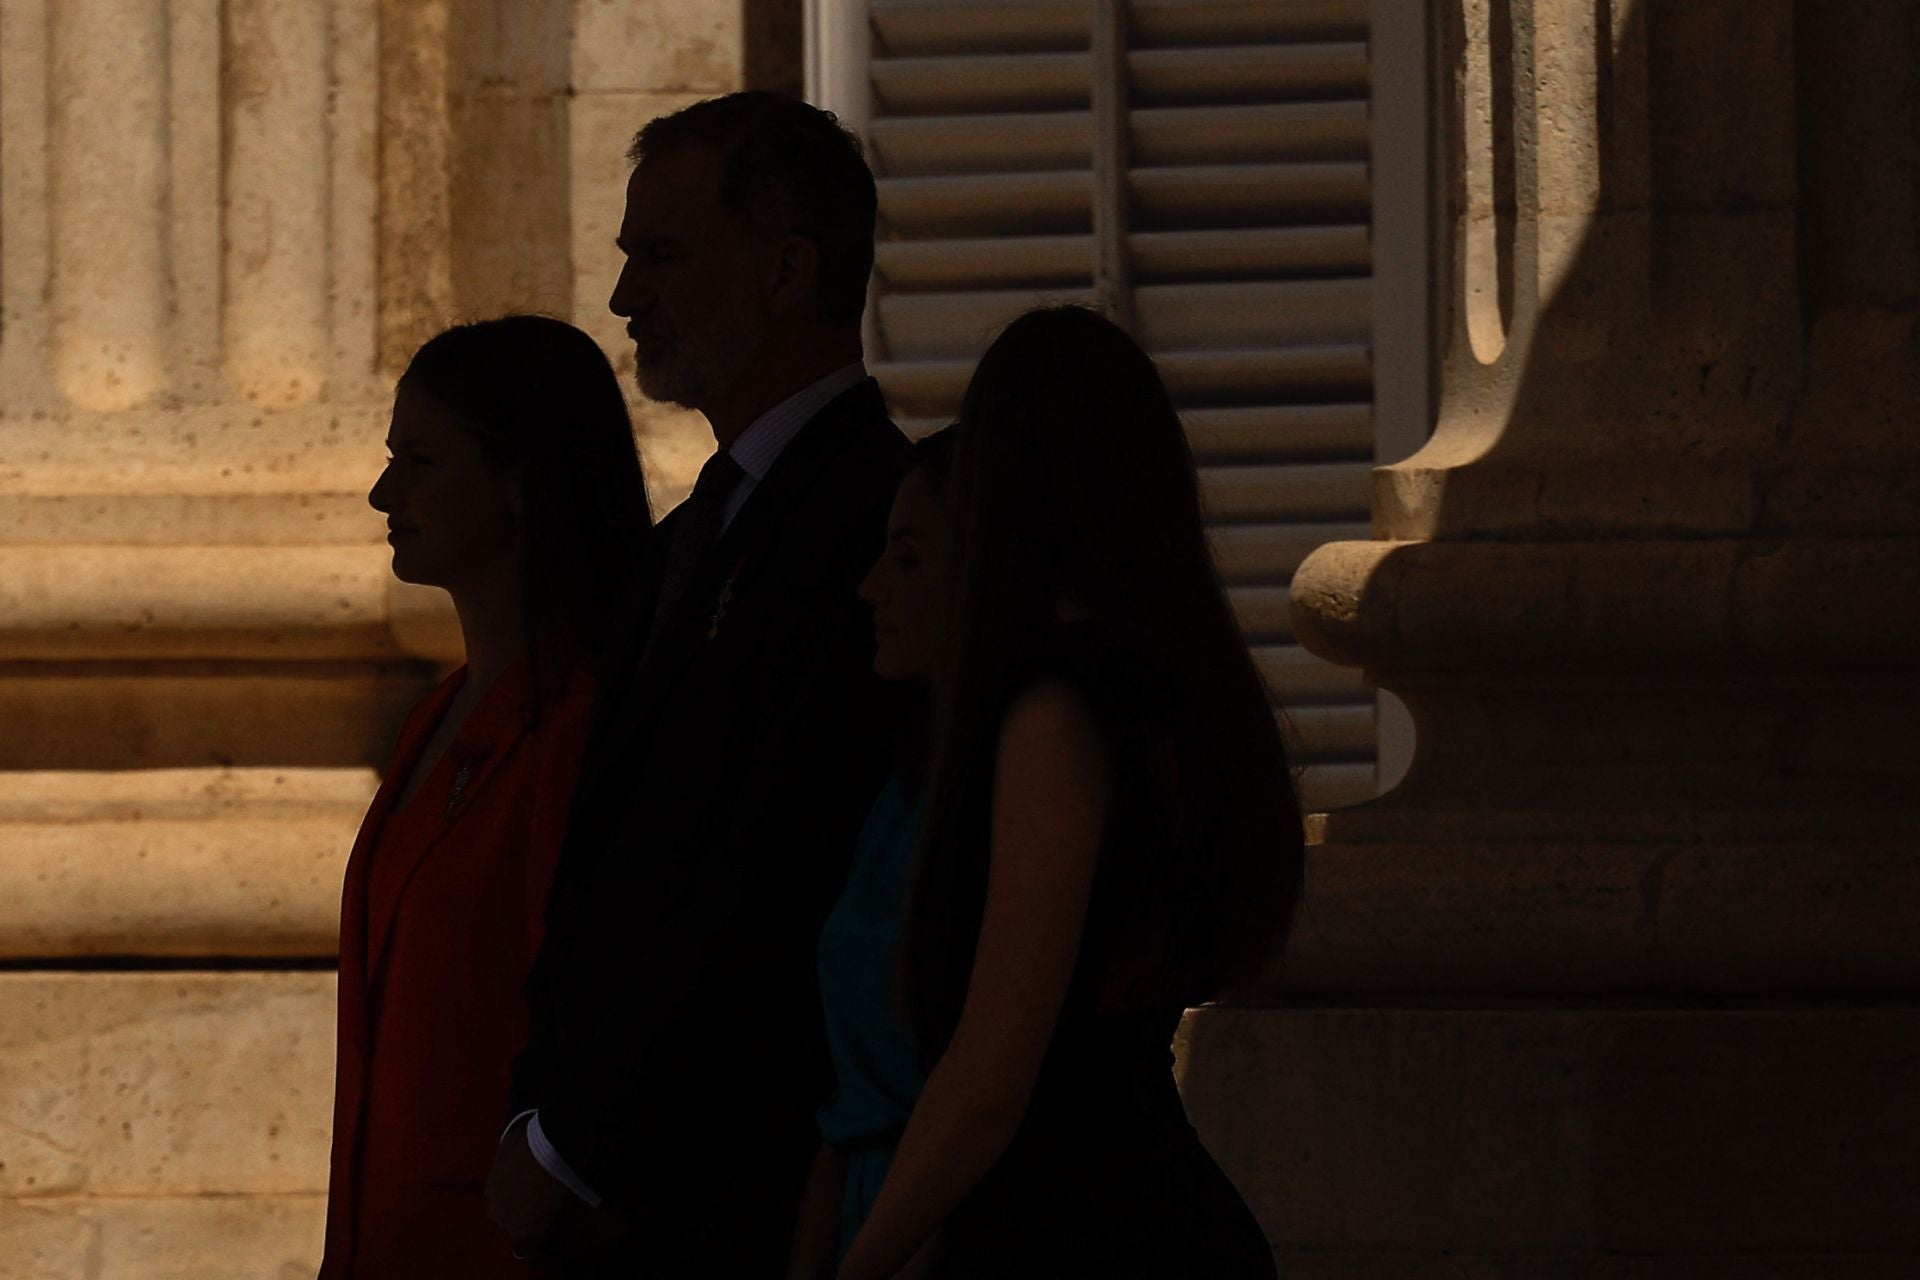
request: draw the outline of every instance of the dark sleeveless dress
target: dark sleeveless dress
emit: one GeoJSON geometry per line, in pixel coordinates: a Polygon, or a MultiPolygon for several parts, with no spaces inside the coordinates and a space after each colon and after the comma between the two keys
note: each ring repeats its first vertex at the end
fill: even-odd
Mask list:
{"type": "MultiPolygon", "coordinates": [[[[1208,768],[1208,738],[1174,676],[1143,641],[1112,624],[1085,622],[1057,627],[1020,686],[1044,679],[1062,680],[1083,694],[1102,728],[1116,772],[1113,809],[1106,828],[1079,957],[1068,995],[1021,1126],[1003,1158],[948,1219],[944,1229],[947,1273],[961,1280],[1060,1277],[1250,1280],[1275,1276],[1272,1248],[1246,1205],[1189,1124],[1174,1081],[1171,1042],[1186,1003],[1212,994],[1177,991],[1164,977],[1173,968],[1150,942],[1168,904],[1195,893],[1190,852],[1209,837],[1208,807],[1219,786],[1219,770],[1208,768]]],[[[983,793],[969,824],[984,844],[992,798],[983,793]]]]}

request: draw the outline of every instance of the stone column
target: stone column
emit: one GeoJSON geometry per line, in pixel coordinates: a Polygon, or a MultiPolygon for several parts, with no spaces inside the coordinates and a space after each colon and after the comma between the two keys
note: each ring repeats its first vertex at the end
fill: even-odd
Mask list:
{"type": "Polygon", "coordinates": [[[1190,1099],[1300,1276],[1803,1276],[1909,1274],[1920,1262],[1920,931],[1920,409],[1920,4],[1875,0],[1440,0],[1434,104],[1442,217],[1435,277],[1439,420],[1425,450],[1375,474],[1375,540],[1321,547],[1295,576],[1292,619],[1303,644],[1403,697],[1419,734],[1407,780],[1377,803],[1325,816],[1277,998],[1297,1007],[1209,1011],[1191,1022],[1185,1060],[1190,1099]]]}
{"type": "MultiPolygon", "coordinates": [[[[666,0],[0,0],[0,1044],[0,1278],[311,1275],[318,1262],[331,1096],[334,949],[341,867],[402,713],[459,651],[442,594],[397,585],[366,491],[380,470],[393,375],[422,338],[453,321],[531,307],[579,319],[630,365],[629,346],[606,314],[629,135],[655,111],[741,83],[743,5],[666,0]]],[[[712,437],[675,416],[638,413],[659,508],[683,492],[712,437]]]]}

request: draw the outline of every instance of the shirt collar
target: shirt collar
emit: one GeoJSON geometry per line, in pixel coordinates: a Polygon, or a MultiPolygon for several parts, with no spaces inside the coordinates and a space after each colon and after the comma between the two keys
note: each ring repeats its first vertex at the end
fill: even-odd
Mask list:
{"type": "Polygon", "coordinates": [[[729,455],[754,482],[762,480],[786,447],[806,424],[831,401],[866,379],[868,375],[863,361],[857,360],[835,370],[761,414],[729,447],[729,455]]]}

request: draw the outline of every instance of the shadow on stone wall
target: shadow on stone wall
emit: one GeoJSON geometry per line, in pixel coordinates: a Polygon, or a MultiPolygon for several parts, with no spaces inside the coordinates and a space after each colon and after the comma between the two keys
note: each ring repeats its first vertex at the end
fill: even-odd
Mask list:
{"type": "Polygon", "coordinates": [[[1294,627],[1312,650],[1368,671],[1410,705],[1420,742],[1406,782],[1379,802],[1328,815],[1283,973],[1261,999],[1190,1014],[1181,1043],[1182,1084],[1194,1121],[1265,1223],[1287,1274],[1380,1280],[1526,1265],[1528,1276],[1588,1276],[1598,1255],[1640,1258],[1635,1276],[1747,1275],[1757,1253],[1781,1276],[1830,1275],[1835,1253],[1879,1252],[1891,1276],[1920,1248],[1920,1112],[1909,1096],[1920,1026],[1907,1000],[1919,968],[1901,906],[1920,894],[1920,739],[1910,643],[1920,624],[1920,88],[1920,8],[1861,0],[1711,4],[1464,0],[1441,5],[1439,298],[1441,421],[1426,450],[1375,475],[1375,542],[1325,546],[1295,576],[1294,627]]]}

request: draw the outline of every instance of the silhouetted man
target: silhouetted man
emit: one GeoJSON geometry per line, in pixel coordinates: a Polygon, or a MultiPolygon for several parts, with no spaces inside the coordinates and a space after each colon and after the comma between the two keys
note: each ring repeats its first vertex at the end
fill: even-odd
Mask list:
{"type": "Polygon", "coordinates": [[[855,587],[881,546],[887,507],[909,451],[862,364],[860,323],[873,256],[875,186],[854,139],[818,109],[771,94],[743,93],[700,103],[650,123],[636,138],[619,245],[627,259],[609,305],[627,320],[643,392],[703,412],[719,446],[688,499],[658,526],[646,560],[623,669],[609,672],[547,917],[549,929],[528,990],[536,1031],[515,1075],[515,1120],[503,1138],[488,1192],[491,1210],[521,1251],[572,1275],[778,1275],[784,1265],[795,1206],[815,1143],[812,1114],[828,1080],[815,985],[814,941],[885,763],[880,688],[872,676],[870,622],[855,587]]]}

